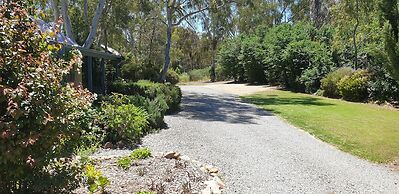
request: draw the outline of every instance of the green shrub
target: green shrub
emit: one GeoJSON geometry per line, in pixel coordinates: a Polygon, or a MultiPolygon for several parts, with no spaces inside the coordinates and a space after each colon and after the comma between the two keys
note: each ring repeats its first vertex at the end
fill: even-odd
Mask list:
{"type": "MultiPolygon", "coordinates": [[[[152,100],[149,99],[142,96],[136,95],[134,96],[128,96],[128,97],[133,104],[144,109],[148,113],[148,117],[149,125],[151,130],[156,130],[165,127],[164,116],[165,115],[167,110],[168,110],[168,106],[163,96],[159,96],[152,100]]],[[[146,133],[150,131],[145,131],[146,133]]]]}
{"type": "Polygon", "coordinates": [[[323,96],[329,97],[332,98],[338,98],[342,97],[338,89],[338,84],[340,80],[346,76],[350,76],[355,71],[351,68],[347,67],[342,67],[344,68],[340,68],[330,73],[324,78],[321,81],[321,88],[323,91],[323,96]]]}
{"type": "Polygon", "coordinates": [[[205,81],[205,80],[209,81],[210,79],[210,68],[205,68],[201,69],[195,69],[188,72],[190,79],[190,81],[205,81]]]}
{"type": "Polygon", "coordinates": [[[89,164],[89,165],[86,166],[86,169],[84,175],[86,181],[87,187],[90,193],[91,194],[92,194],[97,191],[99,191],[100,194],[104,194],[105,192],[105,187],[110,184],[110,183],[107,177],[103,176],[101,172],[97,170],[96,169],[94,166],[89,164]]]}
{"type": "Polygon", "coordinates": [[[179,75],[179,81],[182,83],[190,82],[190,77],[188,73],[183,73],[179,75]]]}
{"type": "Polygon", "coordinates": [[[368,98],[368,86],[370,78],[369,73],[365,70],[359,70],[350,75],[351,76],[346,76],[339,81],[338,84],[338,89],[343,98],[344,99],[350,101],[359,102],[366,101],[368,98]]]}
{"type": "Polygon", "coordinates": [[[379,102],[392,102],[399,101],[399,83],[391,77],[389,73],[385,69],[381,67],[376,66],[368,69],[372,74],[371,78],[372,77],[370,81],[369,88],[370,96],[369,94],[370,100],[371,100],[379,102]]]}
{"type": "Polygon", "coordinates": [[[56,162],[62,159],[68,162],[80,137],[80,133],[85,121],[81,119],[89,109],[94,98],[90,92],[76,87],[72,84],[66,83],[64,79],[73,67],[79,68],[81,64],[81,54],[77,51],[72,51],[62,58],[54,57],[60,45],[49,44],[48,40],[55,38],[39,32],[34,20],[36,13],[33,5],[29,8],[24,3],[34,5],[33,1],[1,1],[0,6],[0,65],[0,135],[0,193],[63,193],[76,187],[78,168],[70,166],[69,162],[63,163],[56,162]]]}
{"type": "Polygon", "coordinates": [[[333,68],[329,53],[325,46],[317,42],[308,40],[302,40],[300,41],[294,41],[290,43],[284,51],[283,58],[286,67],[283,74],[284,85],[288,88],[298,91],[304,91],[308,93],[314,93],[319,89],[320,85],[320,80],[333,68]]]}
{"type": "Polygon", "coordinates": [[[141,80],[137,82],[128,82],[121,80],[112,83],[109,89],[111,93],[112,92],[118,93],[126,95],[139,95],[147,98],[153,100],[158,97],[164,98],[168,106],[168,114],[179,110],[182,95],[179,87],[174,85],[168,84],[155,83],[147,80],[141,80]]]}
{"type": "Polygon", "coordinates": [[[224,69],[223,73],[225,77],[234,79],[234,81],[245,81],[246,79],[245,74],[245,70],[242,64],[239,63],[239,60],[238,56],[240,55],[241,43],[239,38],[235,38],[226,41],[222,43],[219,50],[217,54],[217,61],[220,66],[224,69]]]}
{"type": "Polygon", "coordinates": [[[174,85],[178,83],[179,83],[179,75],[175,70],[171,69],[169,69],[166,76],[166,81],[174,85]]]}
{"type": "Polygon", "coordinates": [[[117,166],[125,170],[129,169],[130,168],[132,164],[132,160],[131,157],[127,156],[123,157],[121,157],[121,158],[117,160],[117,166]]]}
{"type": "Polygon", "coordinates": [[[101,120],[106,128],[107,131],[106,136],[106,141],[116,142],[121,141],[128,143],[136,143],[139,139],[148,126],[148,115],[143,109],[131,104],[129,99],[125,96],[120,94],[113,94],[111,98],[113,100],[110,102],[105,102],[102,104],[101,111],[102,111],[101,120]]]}
{"type": "Polygon", "coordinates": [[[216,81],[225,81],[229,80],[229,76],[228,78],[226,71],[223,66],[219,65],[218,64],[215,71],[216,73],[216,81]]]}
{"type": "Polygon", "coordinates": [[[252,37],[243,38],[240,51],[240,55],[238,57],[239,63],[244,67],[245,73],[245,78],[246,76],[248,82],[253,83],[264,83],[266,80],[265,74],[264,72],[262,60],[264,52],[262,49],[259,38],[254,36],[252,37]]]}
{"type": "Polygon", "coordinates": [[[131,155],[130,156],[131,158],[139,160],[140,159],[145,159],[149,157],[151,157],[151,150],[148,148],[140,148],[142,147],[135,149],[131,155]]]}
{"type": "Polygon", "coordinates": [[[134,57],[131,59],[127,60],[127,64],[124,64],[121,69],[121,74],[122,78],[127,80],[134,81],[143,80],[143,79],[155,81],[159,80],[160,76],[160,69],[162,67],[158,64],[153,63],[149,63],[146,61],[137,60],[136,61],[134,57]]]}

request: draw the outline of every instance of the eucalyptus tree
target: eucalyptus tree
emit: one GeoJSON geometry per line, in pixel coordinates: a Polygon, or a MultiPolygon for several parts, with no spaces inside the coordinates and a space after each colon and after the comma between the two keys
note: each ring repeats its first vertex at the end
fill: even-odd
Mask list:
{"type": "Polygon", "coordinates": [[[166,26],[166,38],[167,38],[165,46],[165,57],[164,64],[161,71],[161,76],[160,81],[165,82],[166,80],[166,76],[168,69],[170,65],[170,52],[172,40],[172,36],[173,28],[180,25],[197,14],[202,12],[208,9],[208,2],[204,0],[162,0],[161,2],[164,6],[165,17],[163,22],[166,26]]]}
{"type": "MultiPolygon", "coordinates": [[[[58,21],[60,17],[62,17],[65,33],[66,31],[66,36],[72,40],[74,42],[76,42],[75,35],[72,24],[69,11],[69,7],[70,5],[68,0],[49,0],[52,8],[53,9],[54,19],[56,21],[58,21]]],[[[99,0],[96,4],[96,8],[90,25],[89,26],[89,32],[85,40],[81,46],[85,48],[90,48],[92,45],[95,39],[97,32],[98,25],[103,11],[106,5],[106,0],[99,0]]],[[[84,12],[85,17],[87,20],[88,12],[88,0],[83,0],[82,4],[84,12]]]]}
{"type": "Polygon", "coordinates": [[[217,47],[220,41],[228,36],[233,34],[234,28],[235,27],[233,14],[233,10],[236,6],[236,4],[229,1],[225,1],[221,0],[222,1],[212,1],[208,10],[202,13],[203,19],[203,27],[205,31],[206,36],[210,41],[210,48],[212,57],[210,77],[212,82],[216,81],[216,59],[217,47]]]}

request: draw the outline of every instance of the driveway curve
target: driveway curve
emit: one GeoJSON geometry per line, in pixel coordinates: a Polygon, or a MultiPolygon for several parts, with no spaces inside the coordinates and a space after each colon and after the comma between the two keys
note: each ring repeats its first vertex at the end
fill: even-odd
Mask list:
{"type": "Polygon", "coordinates": [[[216,166],[221,169],[223,178],[227,186],[225,193],[254,194],[275,193],[399,193],[399,173],[381,165],[374,164],[338,150],[334,147],[318,140],[307,133],[290,125],[268,112],[258,109],[254,106],[243,102],[235,96],[204,86],[182,86],[183,96],[182,109],[180,113],[165,118],[169,128],[158,133],[150,135],[144,138],[143,145],[147,146],[156,151],[168,151],[173,150],[178,151],[195,159],[216,166]]]}

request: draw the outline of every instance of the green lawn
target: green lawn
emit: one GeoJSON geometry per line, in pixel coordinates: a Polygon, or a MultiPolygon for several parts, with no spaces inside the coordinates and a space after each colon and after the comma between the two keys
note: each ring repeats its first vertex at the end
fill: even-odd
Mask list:
{"type": "Polygon", "coordinates": [[[340,149],[369,160],[376,162],[386,163],[399,158],[399,111],[375,105],[348,102],[340,100],[317,97],[309,95],[277,90],[269,91],[248,96],[242,98],[267,110],[271,111],[285,119],[292,124],[301,128],[322,140],[335,145],[340,149]]]}

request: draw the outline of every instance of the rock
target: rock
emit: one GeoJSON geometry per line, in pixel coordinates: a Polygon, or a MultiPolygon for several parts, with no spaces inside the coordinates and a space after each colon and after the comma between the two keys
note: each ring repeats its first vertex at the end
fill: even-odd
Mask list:
{"type": "Polygon", "coordinates": [[[211,194],[221,194],[221,192],[219,184],[214,180],[209,180],[211,181],[206,181],[205,183],[207,186],[203,191],[204,194],[204,190],[206,192],[210,191],[211,194]]]}
{"type": "Polygon", "coordinates": [[[216,173],[210,173],[210,176],[214,177],[219,175],[216,173]]]}
{"type": "Polygon", "coordinates": [[[179,157],[179,160],[188,161],[191,159],[188,157],[189,156],[183,155],[179,157]]]}
{"type": "Polygon", "coordinates": [[[113,148],[113,144],[110,142],[106,142],[104,146],[104,149],[112,149],[113,148]]]}
{"type": "Polygon", "coordinates": [[[200,192],[202,193],[200,194],[212,194],[212,190],[210,186],[208,186],[200,192]]]}
{"type": "Polygon", "coordinates": [[[214,176],[213,180],[218,184],[221,189],[223,189],[225,186],[224,182],[217,176],[214,176]]]}
{"type": "Polygon", "coordinates": [[[211,168],[209,168],[208,171],[210,173],[218,173],[219,171],[217,168],[213,167],[211,168]]]}
{"type": "Polygon", "coordinates": [[[167,152],[164,156],[165,158],[170,159],[178,159],[180,155],[181,154],[173,151],[171,152],[167,152]]]}
{"type": "Polygon", "coordinates": [[[206,167],[205,168],[208,170],[212,168],[214,168],[214,166],[208,164],[204,166],[206,167]]]}

